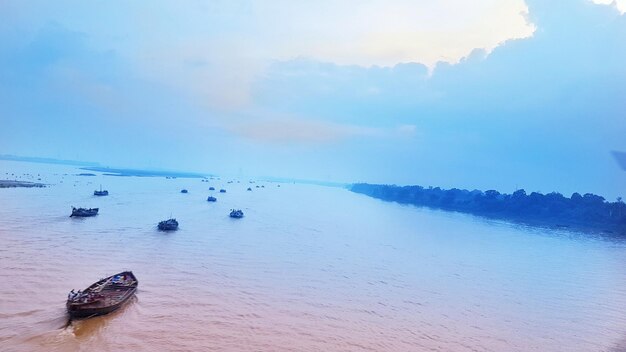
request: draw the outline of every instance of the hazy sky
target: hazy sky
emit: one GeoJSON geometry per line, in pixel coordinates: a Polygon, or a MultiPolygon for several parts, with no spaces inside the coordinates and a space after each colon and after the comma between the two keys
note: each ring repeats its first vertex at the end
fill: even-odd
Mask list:
{"type": "Polygon", "coordinates": [[[235,1],[48,1],[0,0],[0,153],[97,161],[113,166],[145,167],[328,180],[432,185],[512,191],[517,187],[530,191],[595,192],[609,196],[626,195],[626,177],[611,157],[610,150],[626,150],[626,1],[574,0],[455,0],[235,1]]]}

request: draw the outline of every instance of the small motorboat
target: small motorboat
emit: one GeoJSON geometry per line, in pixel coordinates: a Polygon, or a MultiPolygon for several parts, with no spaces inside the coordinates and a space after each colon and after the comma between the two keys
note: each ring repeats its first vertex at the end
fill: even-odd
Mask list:
{"type": "Polygon", "coordinates": [[[210,195],[207,199],[207,201],[212,202],[216,202],[217,199],[215,197],[211,196],[210,195]]]}
{"type": "Polygon", "coordinates": [[[215,188],[213,187],[209,187],[209,190],[215,190],[215,188]]]}
{"type": "Polygon", "coordinates": [[[94,216],[98,214],[99,208],[78,208],[72,207],[72,213],[69,217],[89,217],[94,216]]]}
{"type": "Polygon", "coordinates": [[[75,292],[72,290],[68,295],[66,306],[69,314],[71,318],[84,318],[106,314],[114,311],[119,308],[133,296],[137,289],[138,284],[138,280],[131,271],[124,271],[96,282],[82,291],[75,292]]]}
{"type": "Polygon", "coordinates": [[[251,191],[253,190],[249,187],[248,186],[247,191],[251,191]]]}
{"type": "Polygon", "coordinates": [[[244,214],[242,210],[235,210],[231,209],[231,211],[229,215],[232,218],[243,218],[244,216],[244,214]]]}
{"type": "Polygon", "coordinates": [[[226,190],[224,189],[220,189],[220,191],[218,192],[222,193],[226,193],[226,190]]]}
{"type": "Polygon", "coordinates": [[[178,229],[179,224],[176,219],[173,218],[159,222],[158,226],[157,226],[159,230],[164,231],[173,231],[178,229]]]}
{"type": "Polygon", "coordinates": [[[188,193],[188,190],[187,189],[182,189],[180,193],[186,193],[184,194],[188,193]]]}
{"type": "Polygon", "coordinates": [[[100,190],[95,190],[93,194],[95,195],[93,196],[108,196],[109,194],[108,190],[102,190],[102,186],[100,184],[100,190]]]}

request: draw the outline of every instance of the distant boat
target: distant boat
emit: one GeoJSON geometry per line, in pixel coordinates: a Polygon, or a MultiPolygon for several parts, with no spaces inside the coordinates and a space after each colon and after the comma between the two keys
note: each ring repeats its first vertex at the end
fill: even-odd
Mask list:
{"type": "Polygon", "coordinates": [[[106,314],[116,310],[129,300],[137,290],[138,280],[131,271],[125,271],[100,280],[82,291],[74,292],[74,289],[68,294],[68,298],[66,304],[67,310],[71,318],[84,318],[106,314]]]}
{"type": "Polygon", "coordinates": [[[170,231],[177,230],[179,225],[179,224],[176,219],[172,218],[167,220],[159,222],[158,226],[157,226],[159,230],[164,231],[170,231]]]}
{"type": "Polygon", "coordinates": [[[69,217],[89,217],[94,216],[98,214],[99,208],[78,208],[72,207],[72,213],[69,217]]]}
{"type": "Polygon", "coordinates": [[[216,202],[217,199],[215,197],[211,196],[210,195],[207,199],[207,201],[212,202],[216,202]]]}
{"type": "Polygon", "coordinates": [[[235,210],[231,209],[231,211],[229,215],[232,218],[243,218],[244,216],[244,214],[242,210],[235,210]]]}
{"type": "Polygon", "coordinates": [[[109,194],[107,190],[102,190],[102,186],[100,184],[100,190],[95,190],[93,194],[95,195],[93,196],[108,196],[109,194]]]}
{"type": "Polygon", "coordinates": [[[222,193],[226,193],[226,190],[224,189],[220,189],[220,191],[218,192],[222,193]]]}
{"type": "Polygon", "coordinates": [[[215,188],[213,187],[209,187],[209,190],[215,190],[215,188]]]}
{"type": "Polygon", "coordinates": [[[260,186],[258,185],[254,186],[257,188],[260,188],[260,186]]]}
{"type": "Polygon", "coordinates": [[[182,188],[181,193],[188,193],[188,190],[187,189],[183,189],[182,188]]]}
{"type": "Polygon", "coordinates": [[[249,187],[248,189],[247,187],[247,191],[251,191],[253,190],[249,187]]]}

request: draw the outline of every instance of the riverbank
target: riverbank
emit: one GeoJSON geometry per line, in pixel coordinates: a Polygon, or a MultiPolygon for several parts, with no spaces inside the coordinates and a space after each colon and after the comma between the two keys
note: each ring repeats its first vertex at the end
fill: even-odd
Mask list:
{"type": "Polygon", "coordinates": [[[128,176],[145,177],[149,177],[190,178],[205,178],[213,175],[189,172],[169,171],[150,170],[130,169],[115,168],[103,167],[83,167],[82,170],[101,172],[105,175],[110,176],[128,176]]]}
{"type": "Polygon", "coordinates": [[[481,191],[475,190],[452,189],[448,190],[435,187],[381,185],[360,183],[348,187],[352,191],[383,200],[450,211],[460,212],[492,219],[498,219],[536,227],[543,227],[626,236],[626,205],[620,198],[615,202],[608,202],[603,197],[593,194],[587,193],[583,195],[575,193],[569,198],[555,192],[544,194],[533,192],[528,194],[522,189],[518,190],[512,194],[504,194],[494,190],[481,191]]]}
{"type": "Polygon", "coordinates": [[[29,182],[25,181],[7,180],[0,180],[0,188],[14,188],[19,187],[34,188],[32,187],[38,188],[42,188],[46,187],[46,185],[41,183],[29,182]]]}

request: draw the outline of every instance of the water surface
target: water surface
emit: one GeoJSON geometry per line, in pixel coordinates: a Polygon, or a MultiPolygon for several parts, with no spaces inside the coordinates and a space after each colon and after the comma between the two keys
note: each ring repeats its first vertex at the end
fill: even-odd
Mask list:
{"type": "Polygon", "coordinates": [[[90,177],[72,176],[81,172],[73,167],[0,161],[0,178],[38,176],[53,186],[42,189],[0,189],[0,351],[200,351],[625,351],[626,330],[626,243],[587,235],[521,227],[501,222],[385,202],[337,188],[269,182],[227,184],[225,180],[176,179],[102,176],[90,177]],[[127,269],[133,270],[140,282],[135,300],[112,315],[67,323],[64,302],[68,291],[85,287],[99,278],[127,269]],[[71,206],[100,207],[100,214],[96,218],[69,219],[71,206]],[[159,233],[155,224],[171,215],[180,220],[179,232],[159,233]],[[239,221],[228,218],[228,210],[240,207],[247,215],[239,221]],[[101,184],[111,192],[109,197],[93,197],[92,192],[101,184]],[[207,191],[210,186],[228,189],[226,194],[207,191]],[[214,204],[205,201],[212,192],[219,200],[214,204]]]}

